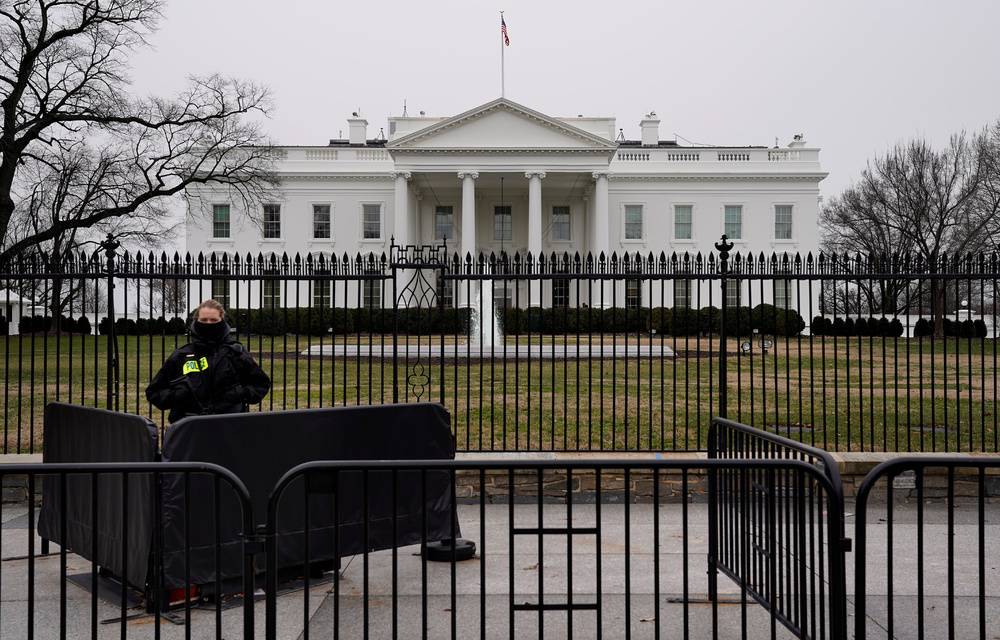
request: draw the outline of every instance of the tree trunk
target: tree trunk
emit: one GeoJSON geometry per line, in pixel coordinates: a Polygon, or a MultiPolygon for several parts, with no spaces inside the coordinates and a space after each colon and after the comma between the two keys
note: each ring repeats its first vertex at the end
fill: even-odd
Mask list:
{"type": "Polygon", "coordinates": [[[944,337],[945,333],[944,328],[946,296],[947,287],[942,283],[935,279],[931,279],[931,292],[932,316],[934,324],[934,336],[940,338],[944,337]]]}

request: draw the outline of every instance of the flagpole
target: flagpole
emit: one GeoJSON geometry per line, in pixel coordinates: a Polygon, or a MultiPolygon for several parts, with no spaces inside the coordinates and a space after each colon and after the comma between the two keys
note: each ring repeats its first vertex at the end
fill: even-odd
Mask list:
{"type": "MultiPolygon", "coordinates": [[[[501,98],[505,97],[505,79],[504,56],[504,43],[503,34],[501,34],[500,42],[501,46],[501,98]]],[[[503,11],[500,10],[501,20],[503,24],[503,11]]]]}

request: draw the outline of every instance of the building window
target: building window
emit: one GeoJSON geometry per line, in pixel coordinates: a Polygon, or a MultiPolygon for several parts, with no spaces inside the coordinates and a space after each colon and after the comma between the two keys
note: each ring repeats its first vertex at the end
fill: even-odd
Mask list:
{"type": "Polygon", "coordinates": [[[742,205],[726,205],[725,208],[724,232],[728,239],[742,239],[742,205]]]}
{"type": "Polygon", "coordinates": [[[313,205],[313,235],[314,239],[327,239],[331,238],[331,209],[330,205],[325,204],[323,205],[313,205]]]}
{"type": "Polygon", "coordinates": [[[641,307],[642,301],[642,293],[641,280],[635,279],[627,279],[625,282],[625,309],[633,309],[641,307]]]}
{"type": "Polygon", "coordinates": [[[435,240],[445,240],[448,238],[454,238],[454,219],[452,206],[437,206],[435,212],[435,219],[434,236],[435,240]]]}
{"type": "Polygon", "coordinates": [[[362,307],[368,309],[380,309],[382,306],[382,283],[380,279],[372,278],[363,280],[362,307]]]}
{"type": "Polygon", "coordinates": [[[274,204],[268,204],[263,206],[263,237],[267,239],[277,239],[281,237],[280,205],[274,204]]]}
{"type": "Polygon", "coordinates": [[[517,282],[510,282],[502,280],[493,280],[493,297],[495,309],[502,310],[513,306],[513,292],[517,282]]]}
{"type": "Polygon", "coordinates": [[[674,238],[680,240],[692,240],[692,205],[676,205],[674,208],[674,238]]]}
{"type": "Polygon", "coordinates": [[[774,226],[774,236],[776,240],[792,240],[792,205],[775,205],[774,210],[775,217],[774,226]]]}
{"type": "MultiPolygon", "coordinates": [[[[281,281],[275,278],[269,278],[262,280],[262,308],[269,309],[275,309],[281,307],[281,281]]],[[[274,276],[278,274],[278,270],[268,270],[264,272],[266,276],[274,276]]]]}
{"type": "Polygon", "coordinates": [[[446,308],[450,308],[454,306],[454,291],[455,281],[444,277],[440,270],[437,274],[436,291],[438,305],[446,308]]]}
{"type": "Polygon", "coordinates": [[[643,205],[625,205],[625,240],[642,240],[643,236],[643,205]]]}
{"type": "Polygon", "coordinates": [[[213,205],[213,238],[230,238],[230,205],[213,205]]]}
{"type": "MultiPolygon", "coordinates": [[[[226,278],[216,278],[211,281],[211,297],[228,309],[230,298],[230,281],[226,278]]],[[[228,275],[228,269],[218,268],[213,271],[213,275],[228,275]]]]}
{"type": "Polygon", "coordinates": [[[691,287],[692,281],[686,278],[674,280],[673,297],[673,306],[676,308],[691,308],[691,287]]]}
{"type": "Polygon", "coordinates": [[[729,279],[726,283],[726,306],[732,308],[739,307],[741,302],[741,281],[734,279],[729,279]]]}
{"type": "Polygon", "coordinates": [[[510,206],[495,206],[494,211],[494,241],[506,242],[512,241],[512,218],[510,206]]]}
{"type": "Polygon", "coordinates": [[[570,299],[570,280],[561,278],[552,280],[552,308],[558,308],[565,309],[569,307],[570,299]]]}
{"type": "MultiPolygon", "coordinates": [[[[312,306],[318,308],[329,308],[331,304],[331,294],[332,284],[331,280],[324,278],[312,280],[312,306]]],[[[329,275],[329,271],[316,271],[314,275],[322,276],[329,275]]]]}
{"type": "Polygon", "coordinates": [[[779,308],[786,309],[790,308],[791,300],[792,296],[791,291],[791,280],[777,279],[774,282],[774,305],[779,308]]]}
{"type": "Polygon", "coordinates": [[[567,206],[554,206],[552,210],[551,233],[551,241],[570,241],[570,208],[567,206]]]}
{"type": "Polygon", "coordinates": [[[363,204],[362,217],[363,235],[363,239],[368,240],[380,240],[382,237],[382,209],[381,204],[363,204]]]}

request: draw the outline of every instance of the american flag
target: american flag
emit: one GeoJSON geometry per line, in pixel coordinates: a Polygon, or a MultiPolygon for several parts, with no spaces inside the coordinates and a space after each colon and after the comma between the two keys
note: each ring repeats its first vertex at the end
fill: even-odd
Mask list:
{"type": "Polygon", "coordinates": [[[501,17],[501,31],[505,46],[510,46],[510,42],[506,25],[503,17],[501,17]]]}

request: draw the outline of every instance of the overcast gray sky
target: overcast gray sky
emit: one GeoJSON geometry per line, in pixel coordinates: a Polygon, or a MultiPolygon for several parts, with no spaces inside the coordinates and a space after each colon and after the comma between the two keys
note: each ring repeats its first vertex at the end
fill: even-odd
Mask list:
{"type": "Polygon", "coordinates": [[[940,144],[954,130],[979,128],[1000,117],[1000,37],[1000,3],[996,0],[839,0],[820,3],[809,0],[617,2],[517,0],[424,0],[420,2],[263,0],[169,0],[161,30],[151,38],[155,48],[134,57],[134,77],[140,93],[176,92],[187,74],[218,72],[260,81],[273,89],[277,107],[266,128],[282,144],[323,144],[346,128],[345,118],[358,107],[369,120],[371,136],[407,101],[411,114],[452,115],[499,96],[499,10],[504,10],[512,43],[506,51],[507,97],[550,115],[613,115],[629,138],[638,138],[641,115],[653,108],[661,118],[661,139],[678,135],[701,144],[773,145],[776,135],[784,145],[794,133],[803,132],[809,144],[822,147],[821,161],[830,173],[821,190],[829,198],[856,177],[868,158],[900,140],[921,134],[940,144]]]}

